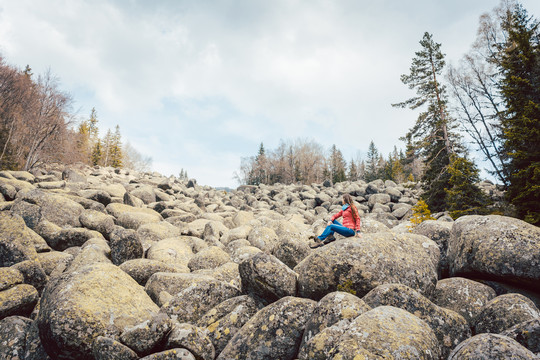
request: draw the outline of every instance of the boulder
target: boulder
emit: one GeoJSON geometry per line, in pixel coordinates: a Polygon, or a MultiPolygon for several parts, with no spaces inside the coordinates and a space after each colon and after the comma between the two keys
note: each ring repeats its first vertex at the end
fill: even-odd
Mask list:
{"type": "Polygon", "coordinates": [[[450,275],[455,276],[463,276],[469,278],[488,278],[492,280],[504,282],[512,282],[532,289],[536,288],[540,279],[540,228],[520,220],[513,218],[495,215],[484,216],[472,215],[461,217],[454,222],[449,242],[448,259],[450,266],[450,275]]]}
{"type": "Polygon", "coordinates": [[[170,238],[169,239],[165,239],[155,243],[148,249],[146,258],[156,260],[172,265],[187,266],[194,254],[191,247],[184,238],[170,238]]]}
{"type": "Polygon", "coordinates": [[[229,230],[223,233],[223,234],[220,240],[224,245],[228,245],[231,242],[235,240],[242,239],[247,239],[252,229],[252,227],[248,225],[243,225],[230,230],[229,230]]]}
{"type": "Polygon", "coordinates": [[[341,321],[348,323],[352,322],[355,318],[372,309],[363,300],[349,293],[343,292],[333,292],[322,298],[318,303],[311,317],[307,323],[303,336],[300,353],[304,350],[305,345],[318,334],[323,330],[341,321]]]}
{"type": "Polygon", "coordinates": [[[475,319],[473,324],[476,334],[483,333],[500,333],[508,329],[517,324],[527,321],[535,319],[540,317],[540,312],[533,302],[526,297],[520,294],[511,293],[498,296],[494,298],[485,305],[475,319]]]}
{"type": "Polygon", "coordinates": [[[381,193],[379,194],[373,194],[369,196],[368,202],[368,206],[372,208],[377,204],[386,204],[392,201],[390,195],[381,193]]]}
{"type": "Polygon", "coordinates": [[[142,245],[137,232],[133,230],[116,227],[110,234],[110,240],[109,244],[111,251],[111,259],[114,265],[120,265],[129,260],[142,258],[144,253],[142,245]]]}
{"type": "Polygon", "coordinates": [[[8,289],[0,291],[0,319],[10,316],[16,315],[29,316],[37,302],[39,297],[38,291],[33,286],[26,284],[18,284],[8,289]]]}
{"type": "Polygon", "coordinates": [[[475,281],[458,277],[438,280],[433,298],[433,302],[439,306],[455,311],[464,317],[468,322],[471,327],[474,320],[486,304],[491,300],[496,297],[496,293],[491,287],[475,281]]]}
{"type": "Polygon", "coordinates": [[[24,221],[19,215],[12,214],[8,212],[0,212],[0,267],[8,267],[16,263],[26,260],[33,260],[37,259],[37,253],[34,245],[31,239],[31,234],[24,221]]]}
{"type": "Polygon", "coordinates": [[[67,265],[73,260],[74,256],[68,253],[64,252],[54,251],[49,252],[38,253],[38,260],[45,273],[49,276],[60,264],[67,265]]]}
{"type": "Polygon", "coordinates": [[[58,231],[47,238],[47,242],[53,249],[58,251],[62,251],[70,247],[78,246],[82,246],[86,242],[91,239],[96,238],[104,238],[99,232],[82,228],[66,228],[58,231]]]}
{"type": "Polygon", "coordinates": [[[239,264],[253,256],[257,254],[262,252],[261,250],[255,247],[251,246],[242,246],[235,248],[231,255],[232,261],[238,264],[239,264]]]}
{"type": "Polygon", "coordinates": [[[32,320],[19,316],[11,316],[0,320],[0,359],[7,360],[25,359],[24,354],[26,342],[26,335],[30,328],[32,320]]]}
{"type": "Polygon", "coordinates": [[[198,320],[196,325],[207,329],[209,337],[217,354],[221,353],[227,344],[240,329],[262,306],[251,297],[244,295],[225,300],[210,310],[198,320]]]}
{"type": "Polygon", "coordinates": [[[197,360],[194,356],[189,350],[181,348],[177,348],[168,350],[156,353],[140,358],[140,360],[197,360]]]}
{"type": "Polygon", "coordinates": [[[287,296],[295,296],[297,289],[297,274],[274,256],[261,252],[240,263],[239,267],[239,271],[242,283],[242,289],[244,293],[251,294],[260,298],[269,303],[287,296]]]}
{"type": "Polygon", "coordinates": [[[409,286],[427,297],[432,295],[437,281],[436,272],[430,255],[423,246],[406,234],[393,234],[389,232],[365,234],[361,240],[354,238],[349,238],[329,244],[314,251],[293,269],[298,275],[298,292],[300,296],[318,300],[327,294],[338,290],[347,291],[361,297],[379,285],[387,283],[399,283],[409,286]]]}
{"type": "Polygon", "coordinates": [[[154,214],[147,213],[143,212],[136,212],[122,212],[116,220],[117,225],[124,227],[124,228],[136,230],[143,225],[148,224],[157,223],[161,221],[161,217],[154,214]]]}
{"type": "Polygon", "coordinates": [[[206,329],[197,327],[187,323],[181,323],[175,322],[168,337],[166,347],[167,349],[180,348],[187,349],[192,353],[196,360],[214,360],[215,356],[215,350],[210,338],[209,337],[209,331],[206,329]]]}
{"type": "Polygon", "coordinates": [[[272,250],[273,255],[292,269],[308,256],[311,252],[308,242],[298,237],[287,237],[279,239],[276,245],[272,250]]]}
{"type": "Polygon", "coordinates": [[[534,319],[517,324],[501,333],[503,335],[512,338],[538,356],[540,353],[540,318],[534,319]]]}
{"type": "Polygon", "coordinates": [[[92,344],[94,339],[99,336],[117,337],[126,327],[135,325],[151,319],[160,310],[134,280],[114,265],[97,263],[79,268],[78,271],[68,272],[50,280],[45,289],[40,302],[40,310],[37,318],[40,335],[43,345],[52,358],[66,359],[92,359],[92,344]]]}
{"type": "Polygon", "coordinates": [[[130,194],[142,200],[144,204],[148,204],[156,202],[156,196],[152,187],[147,185],[142,186],[131,191],[130,190],[130,194]]]}
{"type": "Polygon", "coordinates": [[[22,216],[26,223],[30,228],[34,228],[42,220],[47,220],[61,227],[81,227],[79,217],[84,210],[83,206],[66,197],[59,195],[45,192],[42,190],[36,189],[19,194],[12,207],[12,211],[22,216]]]}
{"type": "Polygon", "coordinates": [[[364,233],[371,233],[386,232],[390,232],[390,228],[384,224],[372,218],[362,217],[361,218],[361,232],[364,233]]]}
{"type": "Polygon", "coordinates": [[[40,294],[43,288],[48,280],[47,276],[41,265],[39,261],[35,260],[26,260],[11,266],[20,272],[23,276],[25,284],[31,285],[37,289],[40,294]]]}
{"type": "Polygon", "coordinates": [[[151,353],[155,350],[159,350],[160,345],[166,338],[172,327],[172,322],[165,314],[159,313],[154,317],[139,324],[133,326],[125,327],[120,336],[120,341],[138,354],[143,355],[147,355],[151,353]]]}
{"type": "Polygon", "coordinates": [[[252,212],[243,211],[239,211],[236,215],[233,216],[232,220],[236,227],[238,227],[249,224],[252,219],[253,221],[254,217],[254,216],[252,212]]]}
{"type": "Polygon", "coordinates": [[[111,203],[111,197],[109,193],[103,190],[97,190],[93,189],[95,190],[83,190],[79,192],[79,195],[84,198],[98,202],[106,206],[110,203],[111,203]]]}
{"type": "Polygon", "coordinates": [[[31,324],[26,333],[26,340],[24,356],[21,358],[27,360],[49,360],[51,359],[45,350],[41,342],[39,335],[39,330],[37,325],[37,321],[33,320],[31,324]]]}
{"type": "Polygon", "coordinates": [[[185,266],[180,266],[167,264],[160,261],[148,259],[138,258],[139,259],[134,259],[123,262],[119,267],[129,275],[142,286],[145,286],[148,280],[153,274],[158,272],[175,273],[188,273],[191,271],[185,266]]]}
{"type": "Polygon", "coordinates": [[[15,285],[20,284],[25,280],[21,272],[16,269],[8,267],[0,267],[0,291],[11,288],[15,285]]]}
{"type": "Polygon", "coordinates": [[[111,338],[102,336],[98,336],[94,341],[92,347],[92,354],[95,360],[108,360],[112,359],[117,360],[138,360],[139,358],[135,352],[125,345],[111,338]]]}
{"type": "Polygon", "coordinates": [[[270,253],[278,243],[278,238],[274,230],[270,228],[266,227],[254,227],[250,232],[247,238],[251,245],[260,249],[265,252],[270,253]]]}
{"type": "Polygon", "coordinates": [[[239,272],[239,264],[232,262],[228,262],[213,269],[205,269],[194,271],[193,273],[203,274],[208,275],[213,277],[217,280],[225,282],[237,288],[241,288],[241,280],[239,272]]]}
{"type": "MultiPolygon", "coordinates": [[[[110,249],[108,243],[103,239],[92,239],[85,243],[79,252],[78,251],[74,258],[70,263],[66,271],[70,272],[75,271],[80,268],[90,265],[98,263],[105,264],[112,264],[110,257],[110,249]]],[[[59,269],[57,268],[55,271],[59,269]]]]}
{"type": "Polygon", "coordinates": [[[454,223],[432,220],[426,220],[415,226],[412,231],[415,234],[423,235],[436,242],[439,247],[441,256],[439,270],[439,278],[447,278],[449,275],[449,264],[447,256],[448,244],[453,224],[454,223]]]}
{"type": "Polygon", "coordinates": [[[393,306],[403,309],[425,321],[431,327],[439,341],[441,348],[441,354],[442,358],[446,358],[452,350],[460,343],[471,336],[469,325],[463,317],[454,311],[439,307],[433,303],[428,299],[412,289],[406,286],[398,284],[385,284],[377,287],[368,293],[363,299],[365,303],[374,308],[381,306],[393,306]]]}
{"type": "Polygon", "coordinates": [[[108,239],[110,232],[112,232],[115,226],[114,222],[114,218],[110,215],[105,214],[101,212],[93,210],[84,210],[79,219],[82,225],[88,229],[96,231],[100,233],[108,239]]]}
{"type": "Polygon", "coordinates": [[[530,351],[511,338],[497,334],[480,334],[466,340],[457,346],[452,352],[447,360],[466,360],[489,359],[498,359],[527,360],[539,359],[530,351]]]}
{"type": "Polygon", "coordinates": [[[166,221],[162,221],[158,222],[154,222],[141,225],[137,230],[137,232],[142,242],[146,249],[154,243],[164,239],[170,238],[177,237],[181,235],[180,229],[166,221]]]}
{"type": "MultiPolygon", "coordinates": [[[[164,312],[174,320],[181,322],[194,323],[209,310],[225,300],[240,295],[240,291],[235,287],[223,282],[214,279],[210,277],[206,277],[196,276],[191,282],[187,282],[186,286],[182,288],[176,293],[162,306],[161,311],[164,312]]],[[[178,276],[182,275],[186,276],[191,274],[175,274],[178,276]]],[[[153,280],[150,278],[149,283],[153,280]]]]}
{"type": "Polygon", "coordinates": [[[202,269],[212,269],[220,266],[227,263],[231,260],[229,255],[225,251],[220,248],[216,246],[211,246],[200,251],[196,254],[189,260],[188,265],[191,271],[194,271],[202,269]]]}
{"type": "Polygon", "coordinates": [[[262,360],[285,359],[294,359],[298,353],[298,349],[306,323],[311,316],[317,304],[311,300],[292,297],[285,297],[258,311],[233,337],[217,358],[217,360],[236,359],[258,359],[262,360]]]}
{"type": "Polygon", "coordinates": [[[356,356],[360,358],[364,357],[368,359],[372,358],[433,360],[440,357],[439,343],[434,333],[427,323],[406,311],[392,306],[381,306],[364,313],[355,319],[335,344],[335,348],[331,353],[332,359],[352,359],[356,356]]]}

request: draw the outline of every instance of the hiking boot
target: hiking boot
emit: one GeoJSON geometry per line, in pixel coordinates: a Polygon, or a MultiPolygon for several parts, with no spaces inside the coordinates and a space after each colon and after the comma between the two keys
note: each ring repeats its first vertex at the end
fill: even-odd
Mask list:
{"type": "Polygon", "coordinates": [[[314,239],[315,243],[316,244],[310,245],[310,248],[313,249],[323,246],[325,243],[319,239],[317,238],[314,239]]]}
{"type": "Polygon", "coordinates": [[[323,242],[323,244],[328,244],[336,240],[335,236],[332,234],[328,236],[323,242]]]}

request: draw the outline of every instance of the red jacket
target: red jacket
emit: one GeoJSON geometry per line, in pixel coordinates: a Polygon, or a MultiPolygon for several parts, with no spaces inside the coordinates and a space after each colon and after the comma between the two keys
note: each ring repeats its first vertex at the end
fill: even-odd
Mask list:
{"type": "Polygon", "coordinates": [[[361,226],[361,222],[360,217],[356,218],[356,223],[353,219],[352,210],[351,206],[348,206],[346,210],[342,210],[340,211],[336,214],[331,217],[331,221],[333,221],[340,217],[343,217],[343,225],[348,228],[352,229],[356,231],[359,231],[361,226]]]}

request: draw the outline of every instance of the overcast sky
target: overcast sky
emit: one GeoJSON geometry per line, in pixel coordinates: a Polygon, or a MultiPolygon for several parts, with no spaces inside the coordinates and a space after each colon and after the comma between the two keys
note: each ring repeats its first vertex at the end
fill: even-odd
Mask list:
{"type": "MultiPolygon", "coordinates": [[[[8,63],[23,68],[29,63],[35,74],[43,74],[48,68],[60,78],[62,89],[71,93],[80,118],[87,118],[93,106],[97,110],[101,135],[118,124],[123,138],[143,154],[153,158],[153,169],[165,175],[178,175],[182,167],[202,185],[236,187],[233,172],[239,168],[241,157],[255,155],[261,142],[269,149],[275,149],[281,140],[301,138],[317,141],[327,150],[335,143],[347,160],[365,154],[371,139],[385,156],[396,146],[403,147],[399,139],[414,123],[418,113],[411,110],[392,108],[390,104],[405,100],[415,94],[398,80],[408,69],[425,31],[431,32],[450,62],[457,63],[475,39],[480,14],[493,9],[500,2],[493,0],[333,0],[259,0],[188,1],[172,0],[83,1],[79,0],[0,0],[0,52],[8,63]]],[[[522,0],[531,15],[540,16],[540,0],[522,0]]]]}

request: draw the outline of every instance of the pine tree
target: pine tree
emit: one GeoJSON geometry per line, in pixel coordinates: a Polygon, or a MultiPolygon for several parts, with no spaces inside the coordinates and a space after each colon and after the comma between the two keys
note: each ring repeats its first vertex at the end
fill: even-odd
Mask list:
{"type": "Polygon", "coordinates": [[[111,165],[110,164],[111,150],[113,141],[113,137],[112,133],[110,129],[108,129],[106,134],[102,142],[102,149],[103,147],[101,165],[106,167],[111,165]]]}
{"type": "Polygon", "coordinates": [[[416,205],[412,206],[412,215],[410,221],[411,225],[408,226],[410,232],[419,224],[427,220],[436,220],[431,216],[431,212],[427,203],[423,200],[419,200],[416,205]]]}
{"type": "Polygon", "coordinates": [[[427,107],[419,116],[413,128],[409,130],[405,138],[411,141],[412,146],[420,151],[425,158],[426,170],[422,180],[424,192],[423,196],[429,207],[435,211],[442,211],[445,207],[445,188],[448,188],[449,175],[447,171],[450,157],[455,151],[454,147],[457,139],[451,132],[451,121],[446,110],[447,98],[445,88],[438,80],[445,65],[444,56],[440,49],[441,45],[433,41],[432,35],[426,32],[420,42],[422,49],[414,54],[417,56],[413,59],[409,74],[401,76],[401,81],[412,89],[416,90],[417,96],[400,103],[393,105],[400,107],[407,107],[413,110],[422,107],[427,107]]]}
{"type": "Polygon", "coordinates": [[[536,225],[540,225],[540,95],[540,35],[539,22],[528,15],[526,10],[518,3],[502,25],[508,34],[507,40],[503,45],[501,67],[503,77],[501,88],[507,110],[501,122],[503,146],[508,159],[509,186],[507,195],[510,201],[516,208],[518,217],[536,225]]]}
{"type": "Polygon", "coordinates": [[[102,153],[101,140],[98,138],[92,151],[91,158],[91,162],[93,166],[98,165],[101,163],[102,157],[102,153]]]}
{"type": "Polygon", "coordinates": [[[123,161],[122,147],[121,140],[121,136],[119,126],[120,125],[116,125],[115,132],[112,137],[112,141],[110,149],[110,165],[115,168],[122,167],[123,161]]]}
{"type": "Polygon", "coordinates": [[[253,169],[254,173],[254,178],[252,182],[255,185],[264,184],[268,184],[267,171],[267,161],[266,157],[265,150],[263,143],[261,142],[257,156],[255,158],[255,165],[254,163],[255,168],[253,169]]]}
{"type": "Polygon", "coordinates": [[[464,157],[453,155],[448,171],[450,175],[449,183],[450,188],[446,190],[446,200],[450,214],[455,219],[463,215],[480,214],[486,214],[489,199],[476,184],[480,181],[479,176],[479,171],[473,162],[464,157]]]}
{"type": "Polygon", "coordinates": [[[349,167],[348,180],[351,181],[355,181],[359,179],[359,176],[357,167],[354,161],[354,160],[351,159],[349,167]]]}
{"type": "Polygon", "coordinates": [[[365,167],[365,181],[370,182],[377,179],[379,174],[378,175],[379,153],[372,139],[369,145],[365,167]]]}
{"type": "Polygon", "coordinates": [[[330,160],[330,170],[331,176],[333,183],[342,182],[346,180],[346,163],[341,152],[334,144],[331,149],[330,160]]]}

